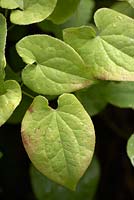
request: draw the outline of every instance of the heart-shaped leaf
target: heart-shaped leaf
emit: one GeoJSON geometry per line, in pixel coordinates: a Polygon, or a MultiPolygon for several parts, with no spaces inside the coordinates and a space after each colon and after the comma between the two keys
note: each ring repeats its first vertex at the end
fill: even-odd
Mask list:
{"type": "Polygon", "coordinates": [[[64,22],[73,14],[77,7],[80,1],[81,0],[66,0],[68,1],[64,0],[66,1],[61,0],[57,0],[57,3],[55,8],[53,12],[49,17],[49,19],[53,21],[54,23],[59,24],[63,23],[64,22]]]}
{"type": "Polygon", "coordinates": [[[6,40],[7,30],[6,21],[5,17],[1,14],[0,15],[0,66],[1,70],[5,67],[6,63],[5,56],[5,48],[6,40]]]}
{"type": "Polygon", "coordinates": [[[132,134],[127,143],[127,151],[128,157],[129,157],[132,164],[134,167],[134,134],[132,134]]]}
{"type": "Polygon", "coordinates": [[[64,94],[59,97],[58,104],[58,108],[55,110],[49,107],[48,103],[46,98],[42,96],[37,96],[34,100],[28,111],[26,113],[22,122],[22,138],[24,146],[31,160],[38,170],[52,180],[56,182],[73,190],[75,189],[76,185],[80,178],[84,173],[91,161],[93,155],[95,143],[95,139],[94,128],[91,119],[75,96],[71,94],[64,94]]]}
{"type": "Polygon", "coordinates": [[[102,8],[96,12],[94,17],[96,25],[98,29],[97,34],[92,27],[85,27],[73,28],[65,29],[64,34],[64,40],[72,46],[81,56],[92,72],[94,77],[98,79],[107,80],[123,80],[134,81],[134,20],[122,14],[110,9],[102,8]]]}
{"type": "Polygon", "coordinates": [[[0,7],[8,9],[13,9],[18,8],[23,9],[23,2],[24,4],[23,0],[0,0],[0,7]]]}
{"type": "Polygon", "coordinates": [[[17,47],[17,51],[18,53],[28,65],[24,69],[22,74],[22,78],[25,85],[34,91],[40,94],[56,95],[61,94],[65,92],[71,92],[87,86],[92,83],[89,79],[89,75],[88,71],[89,69],[85,66],[83,61],[79,55],[74,51],[74,49],[69,46],[65,43],[55,38],[45,35],[33,35],[24,38],[18,42],[17,47]]]}
{"type": "Polygon", "coordinates": [[[6,92],[2,95],[0,97],[0,126],[4,124],[11,115],[15,109],[19,104],[21,100],[21,89],[19,85],[16,81],[10,80],[9,81],[5,81],[4,84],[4,88],[5,86],[6,92]]]}
{"type": "MultiPolygon", "coordinates": [[[[18,6],[21,9],[13,10],[11,13],[11,17],[10,15],[11,21],[12,23],[16,24],[25,25],[34,23],[39,22],[47,18],[53,11],[56,5],[57,1],[58,0],[35,0],[37,1],[33,0],[26,1],[28,0],[24,0],[22,1],[17,1],[18,6]],[[19,2],[21,2],[21,5],[18,3],[19,2]]],[[[11,5],[10,3],[7,4],[11,5]]]]}

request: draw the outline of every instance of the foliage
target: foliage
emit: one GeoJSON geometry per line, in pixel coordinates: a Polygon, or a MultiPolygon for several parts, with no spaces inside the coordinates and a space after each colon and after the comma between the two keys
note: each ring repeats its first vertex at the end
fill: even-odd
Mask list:
{"type": "MultiPolygon", "coordinates": [[[[63,186],[72,190],[76,190],[75,198],[77,198],[77,192],[83,188],[81,181],[78,191],[76,186],[90,164],[95,151],[95,133],[93,123],[90,117],[97,114],[105,108],[108,103],[123,108],[134,108],[134,18],[134,1],[126,0],[113,3],[111,8],[102,8],[95,10],[95,0],[70,0],[66,1],[58,0],[9,0],[0,0],[1,13],[0,16],[0,127],[5,123],[21,123],[21,131],[23,144],[30,159],[33,164],[43,175],[31,167],[31,176],[33,187],[36,193],[35,179],[38,182],[43,181],[43,187],[56,188],[59,192],[63,188],[55,184],[57,183],[63,186]],[[52,183],[46,177],[56,182],[52,183]],[[51,107],[51,102],[55,105],[51,107]]],[[[127,149],[128,155],[132,163],[134,154],[133,149],[134,140],[132,135],[128,142],[127,149]]],[[[88,172],[83,180],[90,179],[90,172],[88,172]]],[[[94,192],[97,188],[98,178],[94,185],[94,192]]],[[[74,193],[70,191],[68,194],[70,200],[74,193]]],[[[93,177],[96,179],[96,172],[93,177]]],[[[88,187],[92,187],[89,182],[88,187]]],[[[57,193],[54,194],[57,199],[57,193]]],[[[63,189],[65,193],[68,191],[63,189]]]]}

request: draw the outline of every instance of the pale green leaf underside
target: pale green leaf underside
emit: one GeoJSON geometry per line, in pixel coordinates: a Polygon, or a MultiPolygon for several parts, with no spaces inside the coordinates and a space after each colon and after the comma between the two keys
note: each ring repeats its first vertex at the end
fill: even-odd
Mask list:
{"type": "Polygon", "coordinates": [[[127,146],[127,152],[128,156],[130,159],[133,166],[134,166],[134,134],[132,134],[128,141],[127,146]]]}
{"type": "Polygon", "coordinates": [[[18,8],[23,9],[23,0],[0,0],[0,7],[8,9],[13,9],[18,8]]]}
{"type": "Polygon", "coordinates": [[[6,38],[7,32],[6,21],[5,17],[1,14],[0,15],[0,66],[1,70],[4,69],[5,65],[6,65],[5,54],[5,50],[6,38]]]}
{"type": "Polygon", "coordinates": [[[59,24],[63,23],[73,14],[77,7],[80,1],[81,0],[66,0],[68,1],[64,0],[66,1],[61,0],[57,0],[57,4],[53,12],[49,17],[49,19],[53,21],[54,23],[59,24]]]}
{"type": "Polygon", "coordinates": [[[34,23],[39,22],[47,18],[53,11],[56,5],[57,1],[58,0],[27,0],[23,0],[22,2],[23,8],[16,10],[12,10],[10,18],[12,23],[16,24],[25,25],[34,23]]]}
{"type": "Polygon", "coordinates": [[[18,42],[17,47],[17,52],[23,59],[27,64],[22,73],[22,78],[25,85],[34,91],[40,94],[44,94],[53,95],[61,94],[65,92],[71,92],[79,89],[85,87],[91,83],[88,78],[89,77],[88,70],[85,66],[83,61],[79,55],[70,46],[63,42],[59,40],[49,36],[45,35],[35,35],[29,36],[24,38],[18,42]]]}
{"type": "Polygon", "coordinates": [[[6,91],[6,93],[0,96],[0,126],[4,124],[8,119],[11,115],[15,109],[19,104],[21,100],[21,90],[19,85],[16,81],[10,80],[4,83],[6,91]]]}
{"type": "Polygon", "coordinates": [[[22,122],[22,137],[24,146],[31,160],[37,169],[49,178],[54,181],[60,184],[73,190],[75,189],[76,185],[80,178],[84,173],[91,161],[93,154],[94,150],[95,140],[94,128],[91,119],[75,96],[71,94],[64,94],[59,97],[58,104],[58,108],[55,110],[49,107],[48,103],[46,98],[42,96],[37,96],[34,100],[28,111],[26,113],[22,122]]]}
{"type": "Polygon", "coordinates": [[[64,30],[64,38],[65,42],[69,43],[81,56],[92,72],[94,77],[98,79],[107,80],[122,80],[122,81],[126,80],[133,81],[134,79],[134,20],[122,14],[107,8],[102,8],[104,9],[100,9],[96,12],[94,17],[96,25],[98,29],[98,33],[95,34],[94,28],[88,27],[70,28],[64,30]]]}

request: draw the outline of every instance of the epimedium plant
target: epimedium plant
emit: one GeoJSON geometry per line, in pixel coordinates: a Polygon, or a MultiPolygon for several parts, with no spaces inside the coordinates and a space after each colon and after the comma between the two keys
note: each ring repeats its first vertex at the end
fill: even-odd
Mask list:
{"type": "MultiPolygon", "coordinates": [[[[128,16],[124,7],[134,11],[134,1],[123,2],[119,2],[110,8],[102,8],[97,10],[94,14],[94,20],[95,24],[91,23],[91,18],[95,2],[92,0],[71,0],[67,1],[57,0],[33,0],[29,1],[25,0],[11,0],[13,1],[0,0],[1,13],[0,16],[0,127],[9,119],[9,121],[22,121],[22,126],[21,131],[23,144],[30,159],[34,165],[39,171],[50,179],[74,191],[78,182],[83,175],[90,164],[94,153],[95,145],[95,133],[93,124],[90,116],[97,114],[100,111],[109,103],[121,107],[134,108],[134,21],[133,16],[128,16]],[[16,50],[19,56],[22,58],[24,67],[21,71],[16,73],[13,67],[9,65],[8,60],[5,55],[6,38],[10,37],[10,33],[15,26],[20,25],[19,28],[24,27],[29,27],[35,23],[41,30],[47,34],[41,33],[29,35],[20,38],[16,45],[16,50]],[[54,110],[49,104],[50,99],[57,99],[58,105],[54,110]],[[7,32],[7,24],[10,25],[7,32]]],[[[133,134],[128,142],[127,151],[133,165],[134,147],[133,134]]],[[[35,169],[31,168],[31,175],[35,169]]],[[[40,172],[34,172],[36,176],[40,172]]],[[[17,59],[16,66],[19,63],[17,59]]]]}

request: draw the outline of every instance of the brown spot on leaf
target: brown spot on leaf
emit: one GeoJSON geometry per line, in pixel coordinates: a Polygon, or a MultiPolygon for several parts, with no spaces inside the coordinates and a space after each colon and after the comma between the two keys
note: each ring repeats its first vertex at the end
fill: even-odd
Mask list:
{"type": "Polygon", "coordinates": [[[30,142],[30,140],[28,139],[30,139],[28,135],[27,137],[25,133],[22,133],[22,141],[25,147],[29,146],[30,142]]]}
{"type": "Polygon", "coordinates": [[[28,110],[31,114],[33,111],[33,106],[30,106],[28,109],[28,110]]]}

